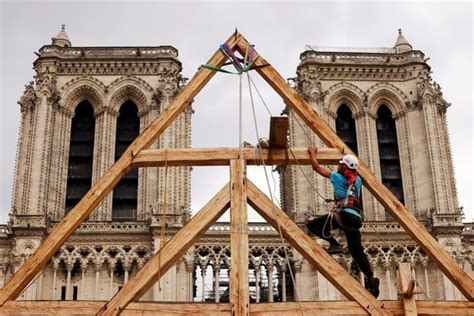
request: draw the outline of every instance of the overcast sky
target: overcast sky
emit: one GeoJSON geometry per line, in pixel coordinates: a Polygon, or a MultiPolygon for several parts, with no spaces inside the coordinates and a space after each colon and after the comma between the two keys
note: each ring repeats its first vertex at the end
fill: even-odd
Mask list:
{"type": "MultiPolygon", "coordinates": [[[[32,64],[36,57],[33,53],[43,45],[50,44],[64,22],[73,46],[148,46],[171,45],[179,49],[179,57],[183,64],[183,75],[190,78],[195,72],[229,36],[236,27],[285,78],[294,77],[300,54],[307,44],[323,46],[352,47],[392,47],[397,37],[397,29],[402,28],[405,36],[415,49],[421,50],[428,56],[434,79],[442,86],[445,99],[453,105],[447,110],[460,205],[464,207],[467,219],[471,221],[474,216],[472,179],[473,171],[472,51],[473,47],[472,3],[468,2],[335,2],[222,2],[100,2],[89,1],[85,3],[69,1],[55,2],[0,1],[1,18],[0,85],[0,143],[0,224],[7,221],[11,203],[11,191],[20,115],[18,102],[26,83],[33,79],[32,64]]],[[[218,73],[195,100],[192,130],[193,147],[238,146],[238,77],[218,73]]],[[[228,181],[228,168],[195,168],[192,175],[192,209],[197,210],[228,181]]],[[[252,73],[257,85],[273,115],[279,115],[283,106],[280,98],[252,73]]],[[[256,140],[248,97],[244,97],[244,140],[253,144],[256,140]]],[[[269,116],[260,102],[256,102],[260,137],[268,135],[269,116]]],[[[251,168],[248,176],[261,187],[267,186],[261,169],[251,168]]]]}

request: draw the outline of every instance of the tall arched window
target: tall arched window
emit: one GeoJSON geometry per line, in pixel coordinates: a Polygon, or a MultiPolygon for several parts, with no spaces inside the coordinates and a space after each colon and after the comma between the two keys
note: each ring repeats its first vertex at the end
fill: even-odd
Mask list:
{"type": "Polygon", "coordinates": [[[76,107],[74,116],[72,119],[71,127],[67,182],[66,195],[65,212],[67,213],[78,203],[91,187],[92,179],[93,154],[94,148],[95,121],[93,108],[89,102],[83,101],[76,107]]]}
{"type": "MultiPolygon", "coordinates": [[[[113,191],[112,214],[112,220],[135,220],[137,215],[138,172],[138,169],[133,169],[121,179],[113,191]]],[[[140,130],[140,125],[137,108],[133,102],[127,101],[121,106],[119,116],[117,120],[115,151],[115,160],[119,159],[122,154],[125,150],[139,134],[140,130]]]]}
{"type": "Polygon", "coordinates": [[[358,154],[357,141],[356,130],[355,125],[355,121],[352,116],[352,113],[350,109],[346,104],[342,104],[337,111],[336,126],[336,133],[341,139],[354,153],[358,154]]]}
{"type": "MultiPolygon", "coordinates": [[[[396,129],[395,121],[392,117],[392,113],[388,107],[383,104],[377,111],[376,127],[377,125],[377,137],[380,160],[382,183],[399,199],[401,203],[404,203],[404,196],[402,182],[400,162],[396,129]]],[[[386,219],[393,219],[393,217],[386,211],[386,219]]]]}
{"type": "MultiPolygon", "coordinates": [[[[357,138],[355,122],[354,118],[352,116],[352,112],[346,104],[342,104],[337,110],[336,125],[336,133],[347,146],[356,154],[358,154],[357,138]]],[[[361,204],[363,208],[362,201],[362,191],[361,193],[361,204]]]]}

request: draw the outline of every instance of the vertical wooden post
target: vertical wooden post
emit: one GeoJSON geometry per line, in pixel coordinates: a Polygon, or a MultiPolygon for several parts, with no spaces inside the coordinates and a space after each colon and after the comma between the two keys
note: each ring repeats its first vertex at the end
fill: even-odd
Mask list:
{"type": "Polygon", "coordinates": [[[417,310],[416,303],[414,295],[415,282],[412,276],[411,268],[409,263],[400,263],[398,269],[397,282],[398,280],[398,292],[402,299],[405,313],[405,315],[409,316],[418,315],[417,310]]]}
{"type": "Polygon", "coordinates": [[[230,160],[230,189],[231,194],[230,198],[231,202],[230,208],[231,226],[231,258],[230,281],[230,299],[232,315],[249,315],[249,289],[248,284],[249,280],[248,269],[248,227],[246,175],[246,167],[245,163],[242,159],[238,160],[230,160]]]}

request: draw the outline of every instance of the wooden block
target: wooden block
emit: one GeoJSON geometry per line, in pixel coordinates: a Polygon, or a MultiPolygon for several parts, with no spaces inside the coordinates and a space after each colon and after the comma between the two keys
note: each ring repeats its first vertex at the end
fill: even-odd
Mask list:
{"type": "Polygon", "coordinates": [[[403,262],[405,263],[399,263],[398,268],[397,280],[398,282],[398,290],[401,295],[404,307],[405,316],[406,315],[410,316],[417,315],[416,301],[414,295],[413,297],[413,292],[415,284],[412,274],[411,269],[410,263],[403,262]]]}
{"type": "Polygon", "coordinates": [[[270,129],[269,142],[270,148],[286,148],[288,144],[288,139],[289,121],[287,116],[282,117],[271,117],[270,124],[270,129]]]}

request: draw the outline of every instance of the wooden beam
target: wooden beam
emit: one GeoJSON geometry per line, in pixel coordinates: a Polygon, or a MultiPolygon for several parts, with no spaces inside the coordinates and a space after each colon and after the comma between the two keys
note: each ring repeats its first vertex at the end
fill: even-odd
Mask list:
{"type": "MultiPolygon", "coordinates": [[[[132,158],[143,149],[148,148],[175,119],[182,113],[185,108],[213,76],[215,72],[203,67],[201,67],[192,79],[176,97],[174,101],[161,113],[159,117],[146,128],[125,151],[120,158],[93,186],[83,198],[63,219],[42,242],[30,258],[29,257],[0,292],[0,307],[8,300],[14,300],[24,288],[44,266],[52,256],[107,195],[124,175],[130,170],[132,158]]],[[[207,64],[222,66],[228,58],[218,49],[211,58],[207,64]]],[[[239,37],[233,34],[226,42],[233,50],[239,37]]]]}
{"type": "Polygon", "coordinates": [[[250,181],[247,181],[247,191],[249,204],[269,223],[278,231],[281,229],[282,234],[291,245],[299,252],[329,281],[348,299],[357,301],[361,306],[369,312],[375,315],[391,315],[380,302],[375,299],[371,294],[344,269],[324,250],[311,238],[306,234],[277,206],[262,192],[250,181]]]}
{"type": "Polygon", "coordinates": [[[194,216],[188,224],[184,227],[161,248],[130,281],[124,285],[122,289],[108,302],[100,309],[97,315],[118,315],[131,302],[140,298],[152,285],[158,281],[158,275],[163,276],[183,255],[208,229],[224,212],[229,207],[230,201],[229,184],[227,184],[194,216]]]}
{"type": "Polygon", "coordinates": [[[271,117],[270,121],[269,142],[270,148],[286,148],[288,144],[288,140],[289,120],[287,116],[281,117],[271,117]]]}
{"type": "MultiPolygon", "coordinates": [[[[425,229],[395,196],[379,181],[364,162],[360,160],[360,164],[358,172],[368,189],[377,199],[397,220],[402,225],[406,231],[430,257],[446,275],[470,301],[474,301],[474,281],[470,277],[450,256],[443,248],[425,229]]],[[[255,62],[256,70],[281,97],[284,101],[320,138],[328,147],[337,149],[341,153],[353,153],[350,149],[298,93],[290,87],[284,78],[265,60],[260,56],[255,62]]],[[[242,54],[247,48],[248,42],[242,37],[238,43],[237,50],[242,54]]]]}
{"type": "Polygon", "coordinates": [[[248,260],[249,251],[248,246],[248,224],[246,184],[246,169],[245,162],[241,159],[237,160],[233,159],[230,163],[230,189],[231,199],[230,210],[230,218],[231,232],[230,236],[231,256],[230,279],[230,294],[229,296],[231,305],[232,315],[249,315],[249,283],[248,260]]]}
{"type": "Polygon", "coordinates": [[[399,295],[401,296],[403,303],[405,315],[410,316],[417,315],[416,302],[414,295],[413,297],[413,292],[415,283],[412,275],[410,263],[405,262],[398,265],[398,270],[397,279],[399,295]]]}
{"type": "MultiPolygon", "coordinates": [[[[231,159],[237,159],[240,153],[240,148],[194,148],[190,149],[169,149],[165,150],[161,149],[143,150],[134,157],[132,163],[133,167],[151,167],[164,166],[166,159],[168,166],[220,166],[229,165],[231,159]]],[[[308,152],[306,148],[293,148],[288,150],[280,149],[261,149],[261,156],[264,161],[265,165],[295,165],[297,164],[306,165],[310,164],[308,152]]],[[[320,163],[325,164],[337,164],[343,155],[336,150],[325,148],[318,150],[317,157],[320,163]]],[[[243,148],[242,153],[247,165],[258,165],[262,164],[262,160],[254,148],[243,148]]]]}
{"type": "MultiPolygon", "coordinates": [[[[304,315],[370,315],[358,303],[351,301],[320,301],[316,302],[301,302],[301,309],[299,302],[285,302],[250,304],[250,314],[255,316],[272,315],[279,315],[283,316],[292,315],[300,316],[302,308],[304,315]]],[[[8,301],[0,310],[0,315],[43,315],[48,314],[75,315],[93,315],[105,303],[100,301],[8,301]]],[[[196,315],[200,314],[213,315],[229,315],[231,311],[230,303],[209,303],[171,302],[132,302],[121,314],[125,316],[132,315],[196,315]]],[[[474,303],[465,301],[416,301],[418,313],[424,315],[474,315],[474,303]]],[[[399,301],[381,301],[385,308],[395,315],[404,315],[403,303],[399,301]]]]}

